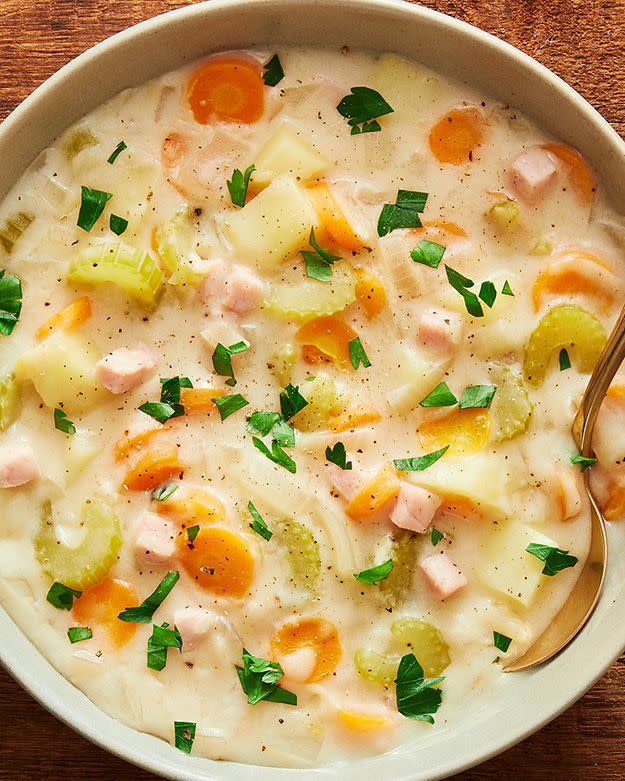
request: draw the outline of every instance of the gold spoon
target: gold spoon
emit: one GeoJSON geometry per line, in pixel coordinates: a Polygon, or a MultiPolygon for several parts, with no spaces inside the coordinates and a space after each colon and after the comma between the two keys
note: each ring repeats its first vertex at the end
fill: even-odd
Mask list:
{"type": "MultiPolygon", "coordinates": [[[[599,599],[602,590],[607,562],[607,548],[606,523],[590,490],[589,473],[588,468],[584,472],[584,484],[589,501],[591,516],[591,538],[588,556],[579,578],[566,602],[547,629],[523,655],[504,668],[504,672],[515,672],[533,667],[552,658],[572,641],[589,619],[599,599]]],[[[581,456],[592,457],[591,442],[597,416],[610,384],[625,358],[625,310],[624,306],[588,383],[579,409],[573,423],[572,432],[581,456]]]]}

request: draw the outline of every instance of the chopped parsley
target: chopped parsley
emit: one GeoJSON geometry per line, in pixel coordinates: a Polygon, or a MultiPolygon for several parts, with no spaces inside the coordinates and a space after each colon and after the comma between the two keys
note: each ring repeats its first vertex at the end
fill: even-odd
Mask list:
{"type": "Polygon", "coordinates": [[[443,539],[445,535],[434,527],[433,526],[431,533],[431,543],[435,548],[439,542],[443,539]]]}
{"type": "Polygon", "coordinates": [[[74,599],[78,599],[82,596],[82,592],[77,590],[72,589],[59,582],[55,582],[50,588],[46,596],[47,601],[57,609],[66,610],[71,610],[74,599]]]}
{"type": "Polygon", "coordinates": [[[348,342],[350,360],[354,369],[357,370],[361,364],[365,368],[371,367],[371,363],[366,353],[359,337],[357,337],[348,342]]]}
{"type": "Polygon", "coordinates": [[[561,348],[559,355],[559,363],[560,371],[565,371],[571,368],[571,363],[569,355],[566,348],[561,348]]]}
{"type": "Polygon", "coordinates": [[[311,228],[309,239],[309,243],[314,251],[306,250],[302,250],[301,253],[304,258],[306,265],[306,275],[310,278],[316,279],[323,282],[329,282],[332,278],[332,264],[341,258],[324,249],[317,243],[314,232],[314,228],[311,228]]]}
{"type": "Polygon", "coordinates": [[[163,670],[166,665],[168,648],[173,647],[182,650],[182,638],[176,627],[169,629],[169,624],[164,623],[160,626],[153,624],[153,631],[147,642],[147,667],[154,670],[159,671],[163,670]]]}
{"type": "Polygon", "coordinates": [[[127,149],[126,143],[122,139],[118,144],[113,152],[112,152],[107,161],[109,164],[113,165],[118,157],[123,151],[127,149]]]}
{"type": "Polygon", "coordinates": [[[71,644],[83,641],[89,639],[93,637],[92,630],[88,627],[70,627],[67,632],[67,634],[71,644]]]}
{"type": "Polygon", "coordinates": [[[63,410],[59,408],[55,408],[54,413],[54,420],[55,428],[69,435],[72,435],[76,433],[76,428],[74,424],[63,410]]]}
{"type": "Polygon", "coordinates": [[[445,454],[449,447],[449,444],[443,448],[425,455],[406,459],[398,459],[394,460],[395,467],[400,471],[423,471],[432,465],[437,461],[445,454]]]}
{"type": "Polygon", "coordinates": [[[502,288],[501,294],[504,295],[510,296],[514,296],[514,294],[510,286],[508,281],[506,280],[502,288]]]}
{"type": "Polygon", "coordinates": [[[392,572],[394,564],[392,559],[390,559],[381,564],[354,574],[354,577],[359,581],[363,583],[374,585],[386,579],[392,572]]]}
{"type": "Polygon", "coordinates": [[[193,543],[197,537],[200,530],[200,525],[195,525],[187,528],[187,536],[190,543],[193,543]]]}
{"type": "Polygon", "coordinates": [[[0,270],[0,333],[4,335],[10,335],[13,331],[15,326],[19,320],[22,306],[22,290],[20,278],[11,274],[6,274],[5,270],[0,270]]]}
{"type": "Polygon", "coordinates": [[[248,526],[266,540],[269,541],[273,535],[273,533],[268,527],[266,523],[252,502],[249,500],[247,507],[254,521],[248,526]]]}
{"type": "Polygon", "coordinates": [[[422,240],[411,252],[411,257],[413,261],[420,263],[433,268],[438,268],[447,248],[435,242],[427,240],[422,240]]]}
{"type": "Polygon", "coordinates": [[[161,502],[166,501],[178,490],[179,486],[175,481],[168,481],[155,488],[150,495],[153,500],[161,502]]]}
{"type": "Polygon", "coordinates": [[[255,411],[248,419],[247,426],[247,430],[253,434],[259,434],[262,436],[272,435],[282,447],[293,447],[295,444],[295,434],[293,428],[283,420],[280,414],[276,412],[255,411]]]}
{"type": "Polygon", "coordinates": [[[253,435],[252,439],[254,446],[270,460],[274,463],[284,468],[291,473],[296,473],[296,463],[283,449],[279,443],[275,438],[271,444],[271,451],[262,440],[253,435]]]}
{"type": "Polygon", "coordinates": [[[463,392],[459,402],[459,409],[482,408],[490,408],[497,386],[483,385],[468,386],[463,392]]]}
{"type": "Polygon", "coordinates": [[[175,376],[171,378],[161,378],[161,398],[160,402],[147,402],[139,406],[138,409],[163,424],[172,417],[178,417],[184,415],[184,407],[180,402],[181,388],[193,388],[191,381],[188,377],[175,376]]]}
{"type": "Polygon", "coordinates": [[[236,385],[231,359],[232,355],[238,354],[249,349],[250,345],[246,341],[241,341],[227,347],[221,343],[217,343],[212,355],[212,359],[214,370],[218,375],[227,377],[226,384],[232,387],[236,385]]]}
{"type": "Polygon", "coordinates": [[[397,708],[400,713],[406,717],[424,721],[433,724],[434,720],[431,714],[436,713],[442,701],[442,692],[438,688],[432,688],[444,680],[444,675],[435,678],[425,679],[423,669],[413,653],[402,656],[395,681],[397,708]]]}
{"type": "Polygon", "coordinates": [[[126,230],[128,226],[128,220],[115,214],[111,214],[109,221],[109,226],[111,230],[115,235],[119,236],[123,234],[126,230]]]}
{"type": "Polygon", "coordinates": [[[578,561],[577,557],[570,555],[568,551],[564,551],[555,547],[537,543],[530,543],[525,550],[545,563],[542,574],[549,576],[553,576],[564,569],[572,567],[576,565],[578,561]]]}
{"type": "Polygon", "coordinates": [[[287,422],[308,405],[308,402],[299,391],[299,387],[289,383],[280,393],[280,404],[282,419],[287,422]]]}
{"type": "Polygon", "coordinates": [[[441,382],[428,394],[418,404],[423,407],[443,407],[455,405],[458,401],[445,382],[441,382]]]}
{"type": "Polygon", "coordinates": [[[119,619],[125,622],[134,623],[150,623],[154,613],[166,598],[169,594],[179,579],[179,573],[176,571],[169,571],[153,593],[148,596],[138,607],[128,607],[118,615],[119,619]]]}
{"type": "Polygon", "coordinates": [[[217,407],[222,421],[246,406],[250,403],[240,394],[232,394],[213,398],[212,401],[217,407]]]}
{"type": "Polygon", "coordinates": [[[580,469],[582,472],[596,463],[597,459],[594,457],[585,457],[580,454],[576,454],[570,457],[571,463],[575,465],[579,465],[580,469]]]}
{"type": "Polygon", "coordinates": [[[234,169],[231,180],[227,180],[227,185],[231,200],[234,205],[241,207],[245,206],[248,188],[251,175],[256,169],[253,164],[246,168],[244,172],[238,169],[234,169]]]}
{"type": "Polygon", "coordinates": [[[297,695],[278,686],[277,682],[284,677],[284,671],[279,663],[270,661],[252,655],[244,648],[242,656],[244,667],[236,665],[237,672],[243,691],[247,696],[247,701],[250,705],[254,705],[263,700],[278,703],[297,705],[297,695]]]}
{"type": "Polygon", "coordinates": [[[176,416],[176,410],[171,404],[160,402],[146,402],[139,406],[138,409],[161,423],[164,423],[171,418],[176,416]]]}
{"type": "Polygon", "coordinates": [[[187,754],[191,753],[196,731],[196,724],[191,722],[174,721],[174,739],[175,747],[187,754]]]}
{"type": "Polygon", "coordinates": [[[468,289],[474,286],[474,282],[449,266],[445,265],[446,272],[448,280],[452,287],[463,297],[467,311],[474,317],[482,317],[484,313],[479,300],[476,294],[468,289]]]}
{"type": "Polygon", "coordinates": [[[380,93],[371,88],[359,86],[350,88],[350,95],[344,96],[337,106],[338,113],[348,120],[352,135],[357,134],[380,131],[381,127],[378,121],[379,117],[392,113],[394,109],[390,106],[380,93]]]}
{"type": "Polygon", "coordinates": [[[417,228],[422,226],[419,214],[423,212],[429,195],[423,192],[403,190],[399,189],[395,204],[385,204],[382,209],[378,221],[377,230],[380,237],[384,236],[396,229],[409,228],[417,228]]]}
{"type": "Polygon", "coordinates": [[[273,87],[277,85],[284,77],[284,73],[278,54],[274,54],[263,67],[263,80],[265,85],[273,87]]]}
{"type": "Polygon", "coordinates": [[[507,637],[507,636],[496,631],[493,631],[493,641],[496,648],[504,653],[507,652],[512,642],[512,638],[507,637]]]}
{"type": "Polygon", "coordinates": [[[496,299],[497,292],[494,284],[490,281],[484,281],[481,285],[479,293],[479,298],[491,309],[496,299]]]}
{"type": "Polygon", "coordinates": [[[90,188],[86,186],[81,186],[81,204],[77,221],[77,225],[89,233],[102,214],[106,204],[113,196],[109,193],[90,188]]]}
{"type": "Polygon", "coordinates": [[[325,452],[326,459],[330,462],[338,466],[343,470],[352,470],[352,462],[346,460],[346,450],[344,445],[342,442],[338,442],[332,447],[327,445],[325,452]]]}

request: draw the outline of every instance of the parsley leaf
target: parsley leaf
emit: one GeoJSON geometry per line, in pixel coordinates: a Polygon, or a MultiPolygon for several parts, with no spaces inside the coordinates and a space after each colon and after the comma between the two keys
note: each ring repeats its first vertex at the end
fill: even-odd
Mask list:
{"type": "Polygon", "coordinates": [[[154,670],[161,671],[166,666],[167,658],[167,648],[174,647],[182,651],[182,638],[176,627],[169,629],[167,623],[164,623],[160,626],[153,624],[153,631],[147,642],[147,667],[154,670]]]}
{"type": "Polygon", "coordinates": [[[6,274],[5,270],[0,270],[0,333],[4,335],[10,335],[13,331],[15,326],[19,320],[22,306],[22,290],[20,278],[11,274],[6,274]]]}
{"type": "Polygon", "coordinates": [[[423,212],[428,198],[428,194],[416,191],[398,190],[395,204],[384,204],[378,220],[377,230],[380,237],[384,236],[396,229],[421,227],[422,224],[418,214],[423,212]]]}
{"type": "Polygon", "coordinates": [[[393,560],[390,559],[381,564],[354,574],[354,577],[359,581],[368,584],[374,585],[386,579],[392,572],[394,565],[393,560]]]}
{"type": "Polygon", "coordinates": [[[575,566],[578,562],[578,558],[569,554],[569,552],[547,545],[536,543],[530,543],[525,550],[545,563],[542,574],[549,576],[553,576],[562,570],[568,568],[575,566]]]}
{"type": "Polygon", "coordinates": [[[348,120],[348,124],[351,128],[351,134],[381,131],[381,127],[377,121],[379,117],[392,113],[394,109],[389,105],[379,92],[370,88],[361,86],[350,88],[350,95],[343,97],[337,106],[338,113],[348,120]]]}
{"type": "Polygon", "coordinates": [[[175,376],[171,378],[161,378],[161,402],[147,402],[139,406],[139,410],[150,416],[162,424],[173,417],[178,417],[184,415],[184,406],[180,403],[181,387],[192,388],[192,383],[188,377],[175,376]]]}
{"type": "Polygon", "coordinates": [[[175,747],[187,754],[191,753],[196,731],[196,723],[175,721],[174,725],[175,747]]]}
{"type": "Polygon", "coordinates": [[[167,500],[178,490],[179,486],[175,481],[167,481],[153,490],[151,494],[151,498],[156,501],[162,502],[167,500]]]}
{"type": "Polygon", "coordinates": [[[237,672],[243,691],[247,696],[247,700],[250,705],[254,705],[263,700],[268,701],[293,705],[297,705],[297,696],[293,693],[278,686],[277,683],[284,675],[283,669],[279,663],[270,661],[252,655],[244,648],[242,656],[244,667],[236,666],[237,672]]]}
{"type": "Polygon", "coordinates": [[[279,413],[273,412],[255,411],[249,418],[247,424],[247,430],[251,433],[266,436],[271,433],[274,439],[283,447],[293,447],[295,444],[295,434],[293,428],[283,420],[279,413]]]}
{"type": "Polygon", "coordinates": [[[566,348],[561,348],[559,355],[559,363],[560,371],[568,370],[571,366],[570,358],[566,348]]]}
{"type": "Polygon", "coordinates": [[[126,230],[128,226],[128,220],[117,215],[111,213],[109,221],[109,226],[111,230],[115,235],[119,236],[123,234],[126,230]]]}
{"type": "Polygon", "coordinates": [[[54,411],[54,418],[55,428],[69,435],[72,435],[76,433],[76,428],[73,422],[68,417],[66,413],[61,408],[56,408],[54,411]]]}
{"type": "Polygon", "coordinates": [[[346,450],[344,444],[341,442],[337,442],[333,447],[327,446],[325,452],[326,459],[330,462],[335,464],[344,470],[352,470],[352,462],[346,460],[346,450]]]}
{"type": "Polygon", "coordinates": [[[256,532],[266,540],[270,540],[273,535],[273,533],[268,527],[266,523],[252,502],[249,500],[247,507],[254,521],[248,525],[256,532]]]}
{"type": "Polygon", "coordinates": [[[118,619],[131,623],[150,623],[154,613],[166,598],[169,594],[179,579],[179,573],[176,571],[169,571],[152,594],[150,594],[138,607],[128,607],[118,615],[118,619]]]}
{"type": "Polygon", "coordinates": [[[361,364],[365,368],[371,367],[371,363],[366,353],[359,337],[357,337],[348,342],[350,360],[354,369],[357,370],[361,364]]]}
{"type": "Polygon", "coordinates": [[[217,407],[222,421],[249,404],[249,402],[240,394],[234,394],[213,398],[212,401],[217,407]]]}
{"type": "Polygon", "coordinates": [[[238,169],[234,169],[231,180],[227,180],[227,186],[233,204],[240,207],[244,207],[245,205],[248,188],[251,175],[256,169],[253,164],[246,168],[244,172],[238,169]]]}
{"type": "Polygon", "coordinates": [[[314,251],[302,250],[301,253],[305,260],[306,264],[306,275],[310,278],[316,279],[323,282],[329,282],[332,278],[332,264],[341,258],[335,255],[319,246],[316,240],[314,232],[314,228],[311,228],[309,239],[309,243],[314,251]]]}
{"type": "Polygon", "coordinates": [[[111,193],[101,191],[84,186],[81,186],[81,204],[77,221],[77,225],[89,233],[98,220],[104,210],[106,203],[113,197],[111,193]]]}
{"type": "Polygon", "coordinates": [[[198,535],[200,530],[200,525],[195,525],[193,526],[187,527],[186,532],[187,530],[187,536],[190,543],[194,542],[198,535]]]}
{"type": "Polygon", "coordinates": [[[508,649],[512,642],[512,638],[507,637],[507,636],[496,631],[493,631],[493,641],[496,648],[504,653],[508,651],[508,649]]]}
{"type": "Polygon", "coordinates": [[[423,407],[443,407],[455,405],[458,401],[445,382],[441,382],[428,394],[418,404],[423,407]]]}
{"type": "Polygon", "coordinates": [[[86,640],[91,639],[93,635],[92,630],[88,627],[70,627],[67,632],[71,644],[72,644],[86,640]]]}
{"type": "Polygon", "coordinates": [[[394,460],[395,467],[400,471],[423,471],[432,465],[442,457],[450,446],[448,445],[443,448],[422,456],[405,459],[398,459],[394,460]]]}
{"type": "Polygon", "coordinates": [[[438,268],[447,248],[435,242],[427,240],[422,240],[411,252],[411,257],[413,261],[420,263],[433,268],[438,268]]]}
{"type": "Polygon", "coordinates": [[[463,298],[468,312],[475,317],[482,317],[484,313],[481,305],[476,294],[467,289],[474,286],[474,282],[449,266],[445,265],[446,272],[448,280],[451,285],[463,298]]]}
{"type": "Polygon", "coordinates": [[[246,341],[241,341],[227,347],[221,343],[217,343],[212,355],[213,366],[215,371],[218,375],[228,377],[226,384],[230,386],[236,386],[236,381],[232,367],[231,356],[245,351],[249,349],[250,345],[246,341]]]}
{"type": "Polygon", "coordinates": [[[443,539],[445,535],[434,527],[433,526],[431,534],[431,544],[435,547],[443,539]]]}
{"type": "Polygon", "coordinates": [[[495,301],[497,293],[494,284],[490,281],[484,281],[481,285],[479,293],[479,298],[491,309],[495,301]]]}
{"type": "Polygon", "coordinates": [[[412,652],[403,656],[400,662],[395,680],[396,690],[397,709],[404,716],[433,724],[434,720],[431,714],[436,713],[442,701],[442,692],[438,689],[432,688],[444,680],[444,676],[428,679],[424,679],[423,669],[412,652]]]}
{"type": "Polygon", "coordinates": [[[308,405],[308,402],[299,391],[299,387],[289,383],[280,393],[280,405],[282,417],[284,421],[288,421],[308,405]]]}
{"type": "Polygon", "coordinates": [[[284,73],[278,54],[274,54],[267,63],[263,66],[263,80],[265,85],[273,87],[277,85],[284,77],[284,73]]]}
{"type": "Polygon", "coordinates": [[[161,423],[164,423],[171,418],[176,416],[176,409],[170,404],[159,402],[146,402],[138,407],[138,409],[161,423]]]}
{"type": "Polygon", "coordinates": [[[127,149],[126,143],[122,139],[118,144],[113,152],[112,152],[107,161],[109,164],[113,165],[118,157],[121,153],[123,151],[127,149]]]}
{"type": "Polygon", "coordinates": [[[296,473],[296,464],[282,448],[275,438],[271,444],[271,451],[262,440],[254,436],[252,439],[254,446],[270,460],[293,474],[296,473]]]}
{"type": "Polygon", "coordinates": [[[504,295],[510,296],[514,296],[514,294],[510,286],[508,281],[506,280],[503,285],[501,293],[504,295]]]}
{"type": "Polygon", "coordinates": [[[585,457],[580,454],[576,454],[570,457],[570,463],[579,465],[582,472],[596,463],[597,459],[593,457],[585,457]]]}
{"type": "Polygon", "coordinates": [[[72,609],[74,599],[80,598],[83,592],[72,589],[59,582],[55,582],[50,588],[46,596],[47,601],[57,609],[68,610],[72,609]]]}
{"type": "Polygon", "coordinates": [[[482,385],[468,386],[463,392],[459,404],[459,409],[482,408],[488,408],[490,407],[497,388],[496,386],[482,385]]]}

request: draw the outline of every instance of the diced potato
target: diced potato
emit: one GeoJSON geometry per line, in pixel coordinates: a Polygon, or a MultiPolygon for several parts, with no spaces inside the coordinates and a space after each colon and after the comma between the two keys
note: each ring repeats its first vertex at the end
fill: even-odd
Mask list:
{"type": "Polygon", "coordinates": [[[46,406],[53,408],[61,406],[69,414],[76,413],[80,414],[96,404],[99,400],[107,395],[105,390],[97,381],[95,375],[95,364],[100,358],[79,336],[69,333],[60,332],[51,336],[45,341],[21,356],[16,365],[15,370],[16,377],[20,380],[30,380],[46,406]]]}
{"type": "Polygon", "coordinates": [[[378,59],[371,77],[371,86],[380,92],[385,99],[394,109],[394,113],[383,118],[384,125],[401,121],[402,116],[413,116],[433,100],[440,90],[441,79],[437,76],[423,67],[394,53],[384,53],[378,59]]]}
{"type": "Polygon", "coordinates": [[[289,123],[282,123],[273,133],[256,156],[255,163],[256,169],[252,176],[253,183],[262,187],[266,186],[280,175],[289,174],[295,177],[301,182],[321,175],[328,168],[328,162],[325,158],[295,126],[289,123]]]}
{"type": "Polygon", "coordinates": [[[316,378],[312,381],[303,383],[300,390],[309,403],[294,417],[292,422],[295,427],[301,431],[315,431],[328,428],[330,414],[338,402],[335,384],[332,378],[324,372],[319,372],[316,378]]]}
{"type": "Polygon", "coordinates": [[[226,214],[224,218],[224,232],[233,249],[238,260],[256,266],[264,271],[271,270],[287,257],[307,245],[311,227],[315,226],[318,221],[303,188],[291,177],[280,177],[273,182],[243,208],[226,214]]]}
{"type": "Polygon", "coordinates": [[[87,465],[98,453],[101,449],[101,443],[98,442],[94,435],[89,432],[79,430],[72,436],[67,439],[67,456],[65,461],[67,478],[69,482],[73,481],[84,470],[87,465]]]}
{"type": "Polygon", "coordinates": [[[528,608],[536,595],[543,579],[542,572],[545,563],[525,550],[530,543],[536,543],[558,547],[554,541],[528,526],[509,521],[506,525],[497,525],[492,527],[492,537],[488,544],[485,557],[488,564],[481,569],[479,574],[485,585],[528,608]]]}
{"type": "Polygon", "coordinates": [[[398,412],[405,412],[416,407],[421,400],[439,383],[443,375],[444,364],[431,362],[415,351],[406,347],[402,347],[400,358],[396,363],[393,376],[398,385],[385,395],[391,407],[398,412]]]}

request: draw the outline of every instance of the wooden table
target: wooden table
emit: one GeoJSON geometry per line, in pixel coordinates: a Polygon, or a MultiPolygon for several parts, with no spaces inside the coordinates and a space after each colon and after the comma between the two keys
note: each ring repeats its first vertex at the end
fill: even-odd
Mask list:
{"type": "MultiPolygon", "coordinates": [[[[591,102],[625,136],[625,0],[427,0],[424,4],[469,21],[520,47],[559,74],[591,102]]],[[[192,0],[0,0],[0,120],[4,117],[42,81],[83,50],[127,26],[162,12],[190,4],[192,0]]],[[[570,710],[530,739],[474,770],[457,776],[457,781],[492,779],[499,781],[545,781],[550,778],[571,781],[625,781],[625,657],[621,658],[599,683],[570,710]]],[[[139,771],[88,743],[47,713],[14,683],[6,674],[0,671],[0,780],[5,781],[146,781],[156,776],[139,771]]]]}

